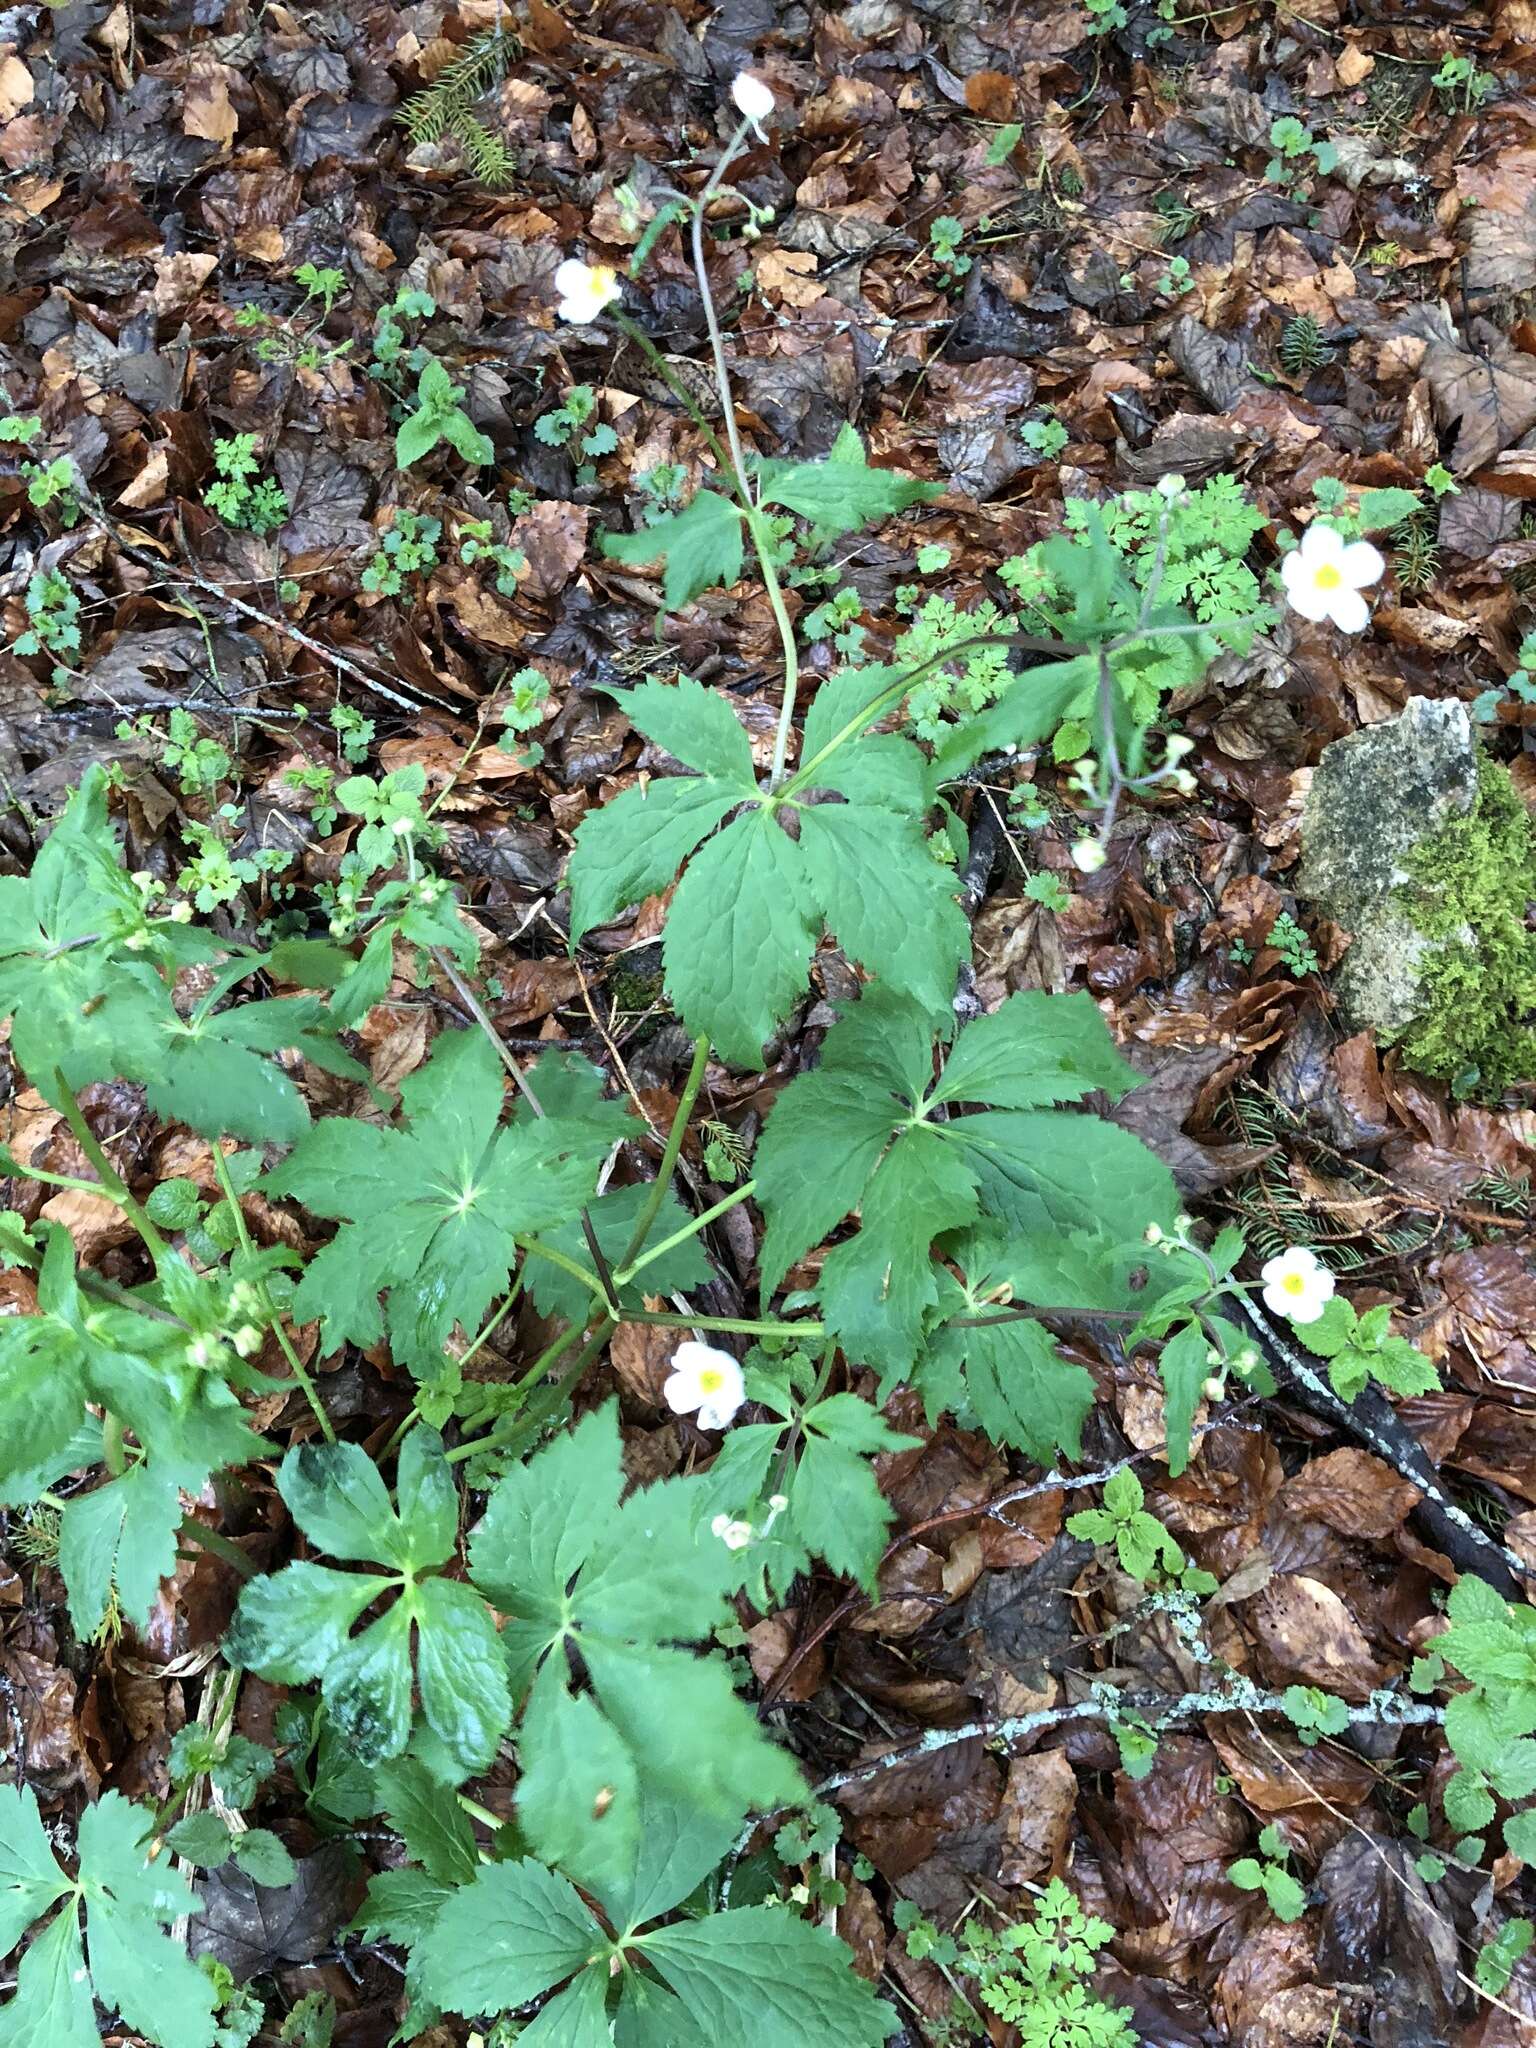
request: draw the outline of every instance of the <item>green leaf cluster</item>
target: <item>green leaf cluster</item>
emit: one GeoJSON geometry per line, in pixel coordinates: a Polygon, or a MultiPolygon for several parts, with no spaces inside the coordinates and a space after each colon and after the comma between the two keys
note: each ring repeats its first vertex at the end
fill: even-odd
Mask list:
{"type": "Polygon", "coordinates": [[[1372,1383],[1402,1397],[1422,1395],[1439,1389],[1439,1378],[1431,1361],[1410,1342],[1391,1334],[1391,1308],[1383,1304],[1360,1315],[1341,1295],[1333,1296],[1315,1321],[1293,1325],[1296,1338],[1317,1356],[1326,1360],[1330,1385],[1341,1400],[1352,1401],[1372,1383]]]}
{"type": "Polygon", "coordinates": [[[662,948],[667,989],[692,1034],[708,1036],[727,1058],[756,1067],[764,1045],[804,992],[814,946],[827,928],[851,957],[937,1015],[947,1012],[968,934],[948,873],[932,858],[922,830],[925,764],[917,748],[895,735],[840,738],[870,696],[870,686],[857,675],[823,687],[807,719],[802,752],[808,764],[829,753],[824,769],[805,768],[776,796],[759,790],[747,736],[724,699],[693,682],[642,684],[623,699],[635,727],[695,772],[630,788],[582,821],[570,867],[573,939],[670,883],[687,862],[670,905],[662,948]]]}

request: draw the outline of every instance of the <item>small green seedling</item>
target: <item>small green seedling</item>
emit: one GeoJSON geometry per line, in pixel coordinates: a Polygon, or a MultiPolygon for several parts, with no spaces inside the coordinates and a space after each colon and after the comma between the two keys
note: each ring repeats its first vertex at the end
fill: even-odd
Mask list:
{"type": "Polygon", "coordinates": [[[1228,1878],[1239,1890],[1262,1892],[1276,1917],[1285,1922],[1297,1921],[1306,1910],[1306,1890],[1285,1867],[1290,1852],[1279,1827],[1270,1824],[1261,1831],[1258,1844],[1262,1859],[1242,1858],[1228,1868],[1228,1878]]]}
{"type": "Polygon", "coordinates": [[[214,441],[214,458],[218,479],[204,493],[204,503],[230,526],[263,538],[280,528],[289,516],[288,498],[274,478],[260,476],[256,434],[248,433],[214,441]]]}

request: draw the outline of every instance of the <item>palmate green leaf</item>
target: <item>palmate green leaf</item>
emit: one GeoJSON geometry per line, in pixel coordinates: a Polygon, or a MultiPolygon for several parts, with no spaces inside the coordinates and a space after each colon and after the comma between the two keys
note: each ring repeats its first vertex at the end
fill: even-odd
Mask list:
{"type": "Polygon", "coordinates": [[[137,1623],[152,1610],[161,1581],[174,1573],[181,1511],[176,1481],[157,1464],[145,1461],[90,1493],[74,1494],[66,1503],[60,1520],[58,1561],[69,1595],[71,1622],[79,1639],[88,1641],[102,1624],[116,1586],[123,1613],[137,1623]]]}
{"type": "Polygon", "coordinates": [[[743,517],[738,505],[716,492],[703,488],[684,509],[628,534],[606,533],[599,542],[604,554],[632,566],[644,566],[665,559],[663,590],[668,610],[677,610],[710,586],[732,586],[741,576],[744,548],[743,517]]]}
{"type": "Polygon", "coordinates": [[[335,1239],[312,1260],[293,1299],[296,1318],[320,1321],[328,1350],[348,1341],[370,1345],[385,1332],[378,1296],[388,1292],[387,1326],[396,1357],[425,1379],[442,1368],[444,1343],[456,1322],[473,1331],[496,1294],[505,1290],[516,1253],[514,1237],[566,1219],[590,1197],[609,1142],[590,1118],[532,1117],[525,1109],[509,1127],[498,1128],[505,1087],[500,1063],[481,1033],[463,1032],[440,1036],[426,1064],[401,1085],[407,1127],[387,1129],[332,1117],[308,1134],[266,1184],[271,1192],[295,1196],[316,1214],[345,1220],[335,1239]]]}
{"type": "Polygon", "coordinates": [[[703,1527],[710,1499],[702,1479],[671,1479],[620,1500],[623,1483],[615,1409],[609,1405],[499,1482],[470,1547],[471,1580],[509,1621],[504,1632],[518,1691],[534,1688],[526,1709],[539,1740],[524,1736],[535,1768],[531,1800],[519,1811],[526,1834],[540,1853],[560,1858],[583,1883],[602,1884],[633,1861],[642,1795],[666,1796],[692,1809],[737,1817],[748,1802],[764,1808],[798,1799],[802,1788],[794,1762],[774,1746],[734,1691],[725,1662],[676,1646],[704,1640],[729,1611],[726,1596],[733,1579],[732,1555],[703,1527]],[[537,1768],[539,1749],[570,1757],[582,1795],[563,1804],[549,1767],[537,1768]],[[565,1646],[578,1652],[592,1690],[574,1692],[565,1646]],[[594,1779],[603,1799],[586,1797],[594,1779]]]}
{"type": "Polygon", "coordinates": [[[1121,1093],[1134,1076],[1119,1058],[1097,1009],[1086,998],[1016,995],[962,1033],[941,1078],[935,1079],[931,1023],[919,1004],[876,985],[826,1035],[820,1067],[784,1089],[769,1116],[753,1164],[767,1226],[761,1263],[765,1302],[797,1256],[823,1241],[851,1211],[859,1210],[860,1230],[825,1255],[817,1284],[826,1322],[856,1359],[878,1364],[887,1382],[900,1378],[918,1356],[925,1322],[938,1306],[941,1274],[929,1255],[935,1237],[984,1220],[1005,1226],[1004,1234],[1054,1247],[1075,1230],[1117,1243],[1139,1240],[1149,1220],[1171,1222],[1179,1204],[1170,1174],[1133,1136],[1095,1117],[1032,1108],[954,1114],[955,1104],[978,1097],[1023,1103],[1077,1098],[1094,1088],[1121,1093]]]}
{"type": "Polygon", "coordinates": [[[763,461],[758,465],[762,502],[782,505],[808,521],[827,537],[839,536],[888,518],[909,507],[943,495],[944,484],[922,482],[890,470],[869,467],[862,440],[851,424],[844,424],[826,459],[808,462],[763,461]]]}
{"type": "MultiPolygon", "coordinates": [[[[691,855],[670,907],[662,946],[667,986],[686,1023],[738,1064],[756,1065],[765,1042],[804,992],[811,955],[824,928],[863,966],[941,1016],[947,1012],[969,932],[954,896],[953,876],[933,859],[922,830],[924,762],[916,747],[893,735],[849,739],[791,799],[776,806],[760,801],[745,737],[722,701],[693,684],[631,691],[626,703],[637,728],[701,771],[696,777],[630,791],[583,822],[570,866],[573,937],[671,882],[679,864],[691,855]],[[731,809],[743,812],[709,838],[731,809]]],[[[865,685],[838,679],[811,710],[805,749],[808,761],[856,715],[865,685]]]]}
{"type": "Polygon", "coordinates": [[[343,1442],[291,1449],[278,1472],[278,1488],[300,1528],[319,1546],[352,1561],[378,1560],[388,1571],[346,1573],[303,1560],[245,1586],[227,1639],[231,1659],[283,1684],[319,1679],[326,1707],[359,1763],[373,1765],[402,1754],[411,1735],[413,1688],[419,1690],[423,1720],[461,1777],[487,1766],[511,1717],[506,1659],[491,1615],[478,1595],[460,1582],[429,1575],[451,1557],[457,1533],[457,1497],[440,1437],[423,1425],[405,1437],[398,1464],[398,1509],[392,1506],[376,1468],[361,1447],[343,1442]],[[350,1633],[367,1608],[391,1591],[399,1597],[358,1635],[350,1633]]]}
{"type": "Polygon", "coordinates": [[[1093,1376],[1058,1356],[1055,1340],[1042,1325],[1024,1316],[994,1321],[1011,1292],[1007,1250],[984,1233],[974,1233],[950,1245],[951,1258],[963,1277],[941,1275],[941,1324],[930,1333],[925,1354],[913,1377],[931,1419],[947,1410],[965,1421],[975,1420],[991,1439],[1022,1449],[1041,1464],[1050,1464],[1059,1450],[1079,1453],[1082,1421],[1094,1403],[1093,1376]]]}
{"type": "Polygon", "coordinates": [[[0,1787],[0,1931],[14,1923],[18,1931],[63,1897],[66,1905],[23,1954],[14,1997],[0,2015],[2,2048],[98,2048],[92,1993],[129,2028],[162,2048],[213,2048],[213,1982],[162,1929],[163,1924],[198,1909],[194,1895],[165,1858],[148,1862],[155,1817],[110,1791],[82,1813],[78,1832],[79,1878],[71,1882],[59,1869],[43,1836],[33,1795],[0,1787]],[[78,1915],[85,1909],[85,1944],[82,1948],[78,1915]]]}

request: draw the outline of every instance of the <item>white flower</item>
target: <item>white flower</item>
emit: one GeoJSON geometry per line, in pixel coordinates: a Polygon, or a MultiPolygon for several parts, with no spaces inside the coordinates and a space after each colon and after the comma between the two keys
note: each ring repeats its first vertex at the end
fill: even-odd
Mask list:
{"type": "Polygon", "coordinates": [[[716,1516],[711,1523],[711,1533],[731,1551],[743,1549],[752,1542],[754,1532],[751,1524],[741,1520],[735,1520],[722,1513],[716,1516]]]}
{"type": "Polygon", "coordinates": [[[691,1339],[679,1345],[662,1392],[668,1406],[675,1414],[697,1413],[700,1427],[719,1431],[727,1428],[746,1397],[741,1367],[729,1353],[691,1339]]]}
{"type": "Polygon", "coordinates": [[[1284,558],[1281,573],[1288,604],[1309,622],[1329,620],[1344,632],[1355,633],[1365,630],[1371,613],[1361,591],[1382,578],[1386,566],[1380,552],[1367,541],[1348,542],[1334,529],[1314,521],[1306,530],[1298,547],[1284,558]]]}
{"type": "Polygon", "coordinates": [[[1094,873],[1105,867],[1106,855],[1104,849],[1095,839],[1084,839],[1075,843],[1070,850],[1070,857],[1075,867],[1086,875],[1094,873]]]}
{"type": "Polygon", "coordinates": [[[616,269],[603,265],[591,266],[573,257],[562,262],[555,271],[554,284],[559,297],[558,314],[561,319],[578,326],[590,326],[601,314],[607,305],[621,296],[622,287],[616,269]]]}
{"type": "Polygon", "coordinates": [[[1299,1325],[1318,1321],[1335,1290],[1334,1277],[1321,1265],[1314,1251],[1301,1247],[1294,1247],[1267,1261],[1261,1269],[1264,1304],[1273,1312],[1299,1325]]]}
{"type": "Polygon", "coordinates": [[[772,89],[752,72],[743,71],[736,76],[731,87],[731,97],[739,111],[761,130],[761,124],[773,114],[776,102],[772,89]]]}
{"type": "Polygon", "coordinates": [[[1170,502],[1182,496],[1186,488],[1186,481],[1183,475],[1169,472],[1159,479],[1156,486],[1157,492],[1170,502]]]}

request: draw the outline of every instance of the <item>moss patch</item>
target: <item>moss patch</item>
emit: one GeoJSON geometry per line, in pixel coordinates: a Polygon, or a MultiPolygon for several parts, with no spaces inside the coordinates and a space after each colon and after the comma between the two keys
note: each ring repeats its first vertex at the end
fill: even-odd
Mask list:
{"type": "Polygon", "coordinates": [[[1511,1082],[1536,1078],[1536,933],[1526,927],[1527,905],[1536,900],[1536,830],[1506,770],[1490,760],[1480,768],[1478,800],[1469,815],[1448,824],[1409,859],[1412,880],[1401,888],[1400,900],[1417,929],[1436,942],[1425,970],[1426,1007],[1402,1040],[1405,1060],[1414,1070],[1451,1081],[1460,1095],[1494,1096],[1511,1082]]]}

